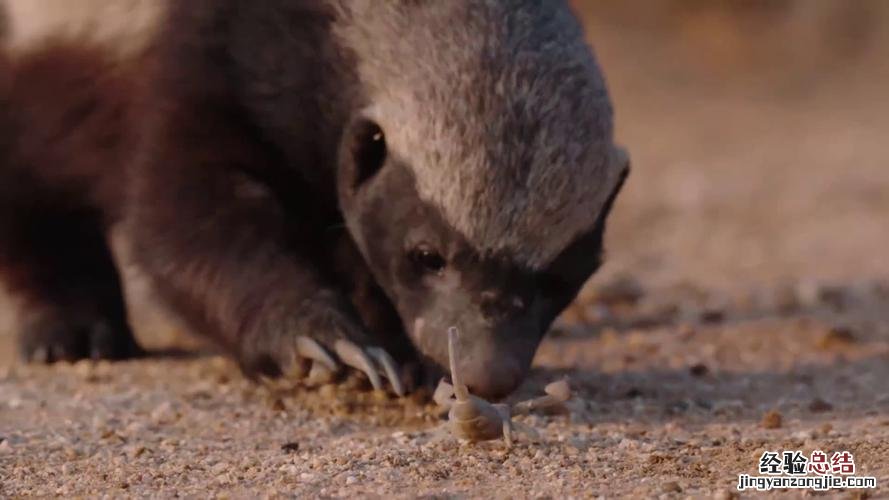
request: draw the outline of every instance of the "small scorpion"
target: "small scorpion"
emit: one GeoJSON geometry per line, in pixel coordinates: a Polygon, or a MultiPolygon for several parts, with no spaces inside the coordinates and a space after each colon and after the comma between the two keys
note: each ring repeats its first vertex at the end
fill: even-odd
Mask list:
{"type": "Polygon", "coordinates": [[[470,393],[467,386],[462,383],[457,361],[458,357],[457,348],[458,330],[452,326],[448,331],[449,360],[452,384],[447,383],[443,378],[433,395],[434,401],[441,406],[448,409],[448,421],[445,425],[453,436],[472,442],[477,442],[503,438],[507,446],[512,446],[514,433],[522,434],[533,441],[539,441],[539,435],[535,429],[511,419],[516,415],[525,415],[537,410],[555,407],[564,404],[571,396],[570,386],[565,378],[547,385],[544,390],[546,395],[518,403],[512,407],[506,404],[493,404],[470,393]]]}

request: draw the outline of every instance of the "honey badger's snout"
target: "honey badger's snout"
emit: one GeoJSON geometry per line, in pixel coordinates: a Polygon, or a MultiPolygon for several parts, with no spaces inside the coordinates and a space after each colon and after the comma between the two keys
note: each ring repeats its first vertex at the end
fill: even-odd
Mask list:
{"type": "Polygon", "coordinates": [[[539,325],[534,316],[513,316],[501,322],[491,322],[484,314],[474,314],[464,309],[462,313],[449,315],[431,323],[426,320],[418,322],[420,327],[413,332],[420,350],[446,372],[450,373],[447,339],[447,331],[454,326],[459,332],[458,350],[459,358],[455,360],[460,379],[467,385],[472,393],[490,400],[500,399],[509,395],[523,382],[529,371],[536,350],[542,336],[539,325]]]}
{"type": "Polygon", "coordinates": [[[515,346],[503,346],[496,342],[491,342],[487,335],[483,335],[472,338],[468,331],[465,337],[471,337],[465,341],[459,342],[460,359],[456,360],[457,368],[460,372],[460,377],[473,394],[492,400],[500,399],[509,395],[521,384],[529,370],[534,348],[532,347],[523,352],[516,352],[515,346]]]}

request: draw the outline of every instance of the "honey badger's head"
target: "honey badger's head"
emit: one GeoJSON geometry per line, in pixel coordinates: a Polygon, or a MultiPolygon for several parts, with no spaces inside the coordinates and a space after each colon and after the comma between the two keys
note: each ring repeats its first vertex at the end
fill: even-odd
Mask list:
{"type": "Polygon", "coordinates": [[[544,332],[600,264],[605,217],[628,172],[627,158],[612,142],[612,111],[603,79],[578,24],[564,1],[468,0],[454,1],[358,0],[349,4],[334,32],[354,54],[364,102],[345,132],[341,146],[338,185],[340,202],[347,224],[379,282],[394,303],[414,344],[428,360],[447,367],[447,329],[455,325],[461,332],[464,378],[475,393],[491,397],[507,395],[522,381],[544,332]]]}

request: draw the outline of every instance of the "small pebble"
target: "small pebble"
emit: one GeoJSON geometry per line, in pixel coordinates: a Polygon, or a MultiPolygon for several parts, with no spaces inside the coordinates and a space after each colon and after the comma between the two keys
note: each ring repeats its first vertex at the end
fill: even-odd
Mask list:
{"type": "Polygon", "coordinates": [[[286,411],[286,407],[283,401],[279,398],[275,398],[270,402],[270,407],[273,411],[278,412],[282,412],[286,411]]]}
{"type": "Polygon", "coordinates": [[[336,385],[332,384],[325,384],[319,388],[318,393],[321,398],[328,400],[337,399],[337,390],[336,385]]]}
{"type": "Polygon", "coordinates": [[[782,427],[783,423],[783,416],[778,412],[773,410],[766,413],[763,417],[761,421],[761,426],[766,429],[777,429],[782,427]]]}
{"type": "Polygon", "coordinates": [[[843,326],[837,326],[832,328],[817,341],[817,347],[824,350],[838,349],[849,346],[857,341],[856,337],[851,329],[843,326]]]}
{"type": "Polygon", "coordinates": [[[150,417],[153,422],[158,425],[171,423],[177,419],[178,415],[171,402],[168,401],[163,403],[154,409],[151,414],[150,417]]]}
{"type": "Polygon", "coordinates": [[[736,491],[725,490],[721,490],[714,495],[714,500],[734,500],[740,497],[736,491]]]}
{"type": "Polygon", "coordinates": [[[818,413],[823,412],[827,412],[833,410],[834,408],[832,404],[820,398],[816,398],[812,401],[811,401],[808,407],[810,411],[818,413]]]}
{"type": "Polygon", "coordinates": [[[705,364],[701,363],[693,364],[689,369],[690,374],[695,377],[703,377],[709,374],[709,368],[705,364]]]}
{"type": "Polygon", "coordinates": [[[717,324],[722,323],[725,319],[726,315],[724,311],[720,309],[712,308],[708,308],[701,312],[700,317],[700,321],[705,324],[717,324]]]}
{"type": "Polygon", "coordinates": [[[663,484],[662,488],[664,492],[673,493],[678,493],[682,491],[682,489],[678,482],[674,481],[668,481],[663,484]]]}

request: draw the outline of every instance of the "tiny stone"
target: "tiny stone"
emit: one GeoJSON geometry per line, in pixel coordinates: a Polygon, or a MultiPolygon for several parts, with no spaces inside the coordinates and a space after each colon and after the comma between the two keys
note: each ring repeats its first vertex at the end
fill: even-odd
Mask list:
{"type": "Polygon", "coordinates": [[[815,438],[815,432],[810,430],[802,430],[793,434],[793,438],[802,441],[815,438]]]}
{"type": "Polygon", "coordinates": [[[669,481],[663,484],[663,491],[673,493],[678,493],[682,491],[682,489],[678,482],[674,481],[669,481]]]}
{"type": "Polygon", "coordinates": [[[680,339],[686,341],[692,339],[697,333],[695,329],[691,324],[687,323],[683,323],[677,328],[677,333],[680,339]]]}
{"type": "Polygon", "coordinates": [[[817,299],[820,303],[828,305],[838,311],[842,311],[847,305],[850,298],[847,290],[840,286],[828,286],[820,286],[817,291],[817,299]]]}
{"type": "Polygon", "coordinates": [[[812,401],[811,401],[808,407],[810,411],[818,413],[821,412],[826,412],[830,411],[834,408],[832,404],[820,398],[816,398],[812,401]]]}
{"type": "Polygon", "coordinates": [[[337,395],[336,386],[333,384],[325,384],[319,388],[318,392],[319,396],[325,399],[336,399],[337,395]]]}
{"type": "Polygon", "coordinates": [[[691,366],[689,370],[690,374],[695,377],[703,377],[709,374],[709,369],[704,363],[698,363],[691,366]]]}
{"type": "Polygon", "coordinates": [[[282,451],[289,452],[287,453],[292,453],[298,451],[300,446],[298,442],[289,442],[282,445],[281,446],[282,451]]]}
{"type": "Polygon", "coordinates": [[[700,322],[707,324],[715,324],[722,323],[725,319],[725,312],[719,309],[710,308],[701,312],[700,317],[700,322]]]}
{"type": "Polygon", "coordinates": [[[177,419],[178,415],[169,401],[160,405],[152,411],[151,416],[152,421],[157,424],[163,424],[170,423],[177,419]]]}
{"type": "Polygon", "coordinates": [[[824,350],[835,349],[845,347],[856,342],[856,337],[850,328],[839,326],[837,326],[832,328],[817,341],[817,347],[824,350]]]}
{"type": "Polygon", "coordinates": [[[734,500],[740,497],[737,492],[728,490],[721,490],[714,495],[714,500],[734,500]]]}
{"type": "Polygon", "coordinates": [[[774,307],[779,313],[786,314],[790,314],[799,310],[801,306],[799,297],[794,287],[790,286],[784,286],[778,288],[774,293],[774,307]]]}
{"type": "Polygon", "coordinates": [[[346,485],[350,485],[354,484],[358,481],[356,477],[352,476],[348,476],[345,481],[346,485]]]}
{"type": "Polygon", "coordinates": [[[766,429],[776,429],[781,428],[783,424],[783,420],[782,416],[778,411],[773,410],[766,413],[763,417],[761,422],[761,426],[766,429]]]}
{"type": "Polygon", "coordinates": [[[643,393],[640,389],[635,387],[631,387],[631,388],[627,390],[624,394],[624,397],[628,399],[633,399],[637,398],[642,397],[643,393]]]}

